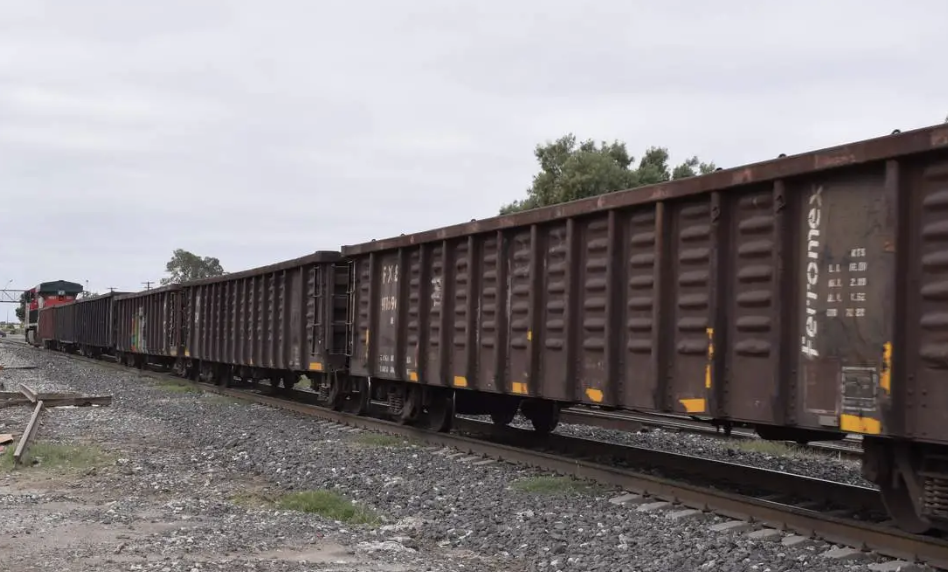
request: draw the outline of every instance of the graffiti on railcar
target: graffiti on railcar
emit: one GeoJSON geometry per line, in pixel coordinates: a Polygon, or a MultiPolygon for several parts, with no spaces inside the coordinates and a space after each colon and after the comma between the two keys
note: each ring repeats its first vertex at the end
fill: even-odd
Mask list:
{"type": "Polygon", "coordinates": [[[145,333],[146,331],[146,317],[143,307],[139,306],[136,311],[132,316],[131,341],[131,347],[132,351],[142,353],[147,352],[147,345],[145,333]]]}

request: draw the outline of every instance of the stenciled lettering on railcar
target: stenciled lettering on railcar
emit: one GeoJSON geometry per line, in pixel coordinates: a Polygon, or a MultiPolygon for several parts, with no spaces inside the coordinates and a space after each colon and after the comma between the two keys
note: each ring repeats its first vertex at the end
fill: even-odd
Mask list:
{"type": "Polygon", "coordinates": [[[397,295],[392,286],[398,283],[399,275],[399,264],[384,264],[381,269],[382,295],[380,298],[380,308],[381,312],[390,314],[387,319],[389,325],[394,325],[394,313],[398,310],[397,301],[397,295]]]}
{"type": "Polygon", "coordinates": [[[439,275],[431,278],[431,293],[432,309],[436,309],[440,307],[442,299],[442,279],[439,275]]]}
{"type": "Polygon", "coordinates": [[[382,283],[384,284],[397,283],[399,275],[399,264],[388,264],[382,266],[382,283]]]}
{"type": "Polygon", "coordinates": [[[823,217],[822,186],[816,186],[810,195],[808,202],[806,242],[806,261],[805,313],[804,330],[801,342],[801,350],[803,354],[811,358],[818,357],[817,340],[819,331],[817,303],[819,299],[817,291],[820,275],[820,258],[823,240],[822,227],[823,217]]]}

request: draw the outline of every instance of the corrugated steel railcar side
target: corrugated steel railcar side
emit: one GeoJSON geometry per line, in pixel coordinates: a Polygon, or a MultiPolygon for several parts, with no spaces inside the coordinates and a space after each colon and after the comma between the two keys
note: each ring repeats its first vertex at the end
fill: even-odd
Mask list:
{"type": "Polygon", "coordinates": [[[115,296],[113,306],[116,333],[115,348],[123,362],[136,364],[140,367],[148,360],[172,365],[179,354],[182,343],[180,327],[181,321],[181,285],[173,284],[167,286],[124,295],[115,296]]]}
{"type": "Polygon", "coordinates": [[[292,385],[299,377],[298,372],[330,372],[344,370],[346,365],[348,265],[341,263],[338,251],[318,251],[312,254],[275,264],[184,284],[185,341],[184,356],[208,364],[243,367],[242,375],[284,380],[292,385]]]}
{"type": "Polygon", "coordinates": [[[113,310],[115,298],[127,293],[121,292],[111,292],[97,296],[80,299],[73,303],[75,307],[75,341],[87,352],[92,352],[98,354],[103,351],[110,352],[114,349],[116,340],[116,316],[113,310]]]}
{"type": "Polygon", "coordinates": [[[342,248],[354,264],[354,374],[562,402],[692,414],[753,423],[763,427],[807,429],[809,437],[844,432],[905,437],[935,443],[948,443],[948,408],[930,405],[947,403],[948,304],[948,185],[948,126],[941,125],[551,207],[342,248]]]}
{"type": "Polygon", "coordinates": [[[76,310],[75,301],[55,307],[53,314],[54,322],[55,338],[62,348],[72,350],[77,342],[76,337],[76,310]]]}

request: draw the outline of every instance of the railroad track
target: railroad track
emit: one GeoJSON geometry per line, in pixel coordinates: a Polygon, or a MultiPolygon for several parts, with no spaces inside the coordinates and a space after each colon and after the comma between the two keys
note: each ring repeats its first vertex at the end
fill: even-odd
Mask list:
{"type": "MultiPolygon", "coordinates": [[[[639,432],[644,427],[657,427],[669,430],[675,430],[723,439],[762,440],[752,429],[735,428],[727,435],[707,422],[699,421],[682,416],[675,415],[605,411],[584,406],[575,406],[561,411],[559,420],[563,423],[593,426],[613,430],[628,432],[639,432]]],[[[856,458],[861,456],[861,439],[851,435],[841,442],[812,442],[804,445],[794,443],[795,447],[856,458]]],[[[12,343],[17,343],[28,346],[23,338],[5,338],[12,343]]]]}
{"type": "MultiPolygon", "coordinates": [[[[644,427],[655,427],[692,433],[723,439],[762,440],[752,429],[735,428],[727,435],[708,423],[677,416],[644,413],[612,412],[589,408],[582,406],[576,406],[561,411],[559,420],[563,423],[586,425],[627,432],[638,432],[644,427]]],[[[805,444],[794,443],[795,447],[850,457],[861,457],[862,440],[855,436],[847,436],[844,440],[837,442],[813,442],[805,444]]]]}
{"type": "MultiPolygon", "coordinates": [[[[908,534],[888,523],[877,490],[684,455],[553,434],[542,438],[533,432],[458,417],[453,433],[437,433],[369,416],[357,416],[312,404],[313,392],[293,390],[280,397],[245,388],[229,388],[186,380],[164,372],[135,369],[138,375],[192,385],[206,391],[320,418],[327,421],[415,439],[436,448],[523,464],[623,488],[628,494],[612,500],[618,504],[666,503],[670,507],[716,513],[733,519],[762,523],[769,527],[905,560],[948,569],[948,541],[940,537],[908,534]]],[[[50,356],[86,361],[99,366],[126,372],[133,369],[110,362],[47,352],[50,356]]],[[[21,343],[33,351],[42,351],[21,343]]]]}

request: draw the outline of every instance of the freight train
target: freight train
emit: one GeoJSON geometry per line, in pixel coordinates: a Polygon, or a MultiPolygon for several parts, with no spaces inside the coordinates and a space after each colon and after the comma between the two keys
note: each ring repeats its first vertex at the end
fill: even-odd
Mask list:
{"type": "Polygon", "coordinates": [[[116,293],[40,310],[40,343],[52,349],[112,355],[127,365],[161,364],[187,378],[218,382],[269,380],[272,387],[290,387],[305,373],[327,406],[360,414],[378,403],[397,421],[448,431],[455,413],[485,414],[504,425],[520,411],[540,433],[555,429],[560,409],[579,403],[610,409],[687,413],[719,423],[749,423],[763,438],[802,441],[840,439],[853,432],[864,436],[863,473],[878,486],[892,518],[907,531],[948,530],[948,296],[948,125],[939,125],[553,206],[325,251],[243,272],[134,293],[116,293]]]}

